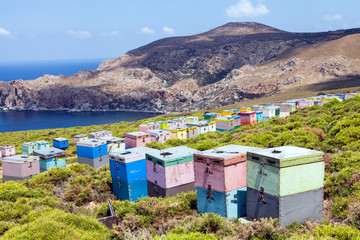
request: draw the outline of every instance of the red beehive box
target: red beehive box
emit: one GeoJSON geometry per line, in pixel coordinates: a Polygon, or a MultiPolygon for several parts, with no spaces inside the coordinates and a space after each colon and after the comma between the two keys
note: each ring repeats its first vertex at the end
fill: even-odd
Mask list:
{"type": "Polygon", "coordinates": [[[245,112],[239,112],[238,115],[241,116],[241,125],[248,125],[257,123],[256,112],[254,111],[247,111],[245,112]]]}

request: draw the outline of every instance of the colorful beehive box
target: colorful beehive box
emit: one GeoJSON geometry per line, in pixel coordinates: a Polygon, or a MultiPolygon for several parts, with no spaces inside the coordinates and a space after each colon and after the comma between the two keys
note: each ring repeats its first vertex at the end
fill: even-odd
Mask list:
{"type": "Polygon", "coordinates": [[[241,116],[232,116],[234,120],[234,129],[240,128],[241,126],[241,116]]]}
{"type": "Polygon", "coordinates": [[[256,111],[256,115],[257,123],[261,123],[259,122],[263,121],[263,112],[261,111],[256,111]]]}
{"type": "Polygon", "coordinates": [[[188,123],[187,126],[192,127],[198,127],[198,134],[201,134],[209,132],[211,128],[211,131],[216,131],[216,122],[210,121],[199,121],[197,122],[188,123]]]}
{"type": "Polygon", "coordinates": [[[318,106],[322,106],[323,104],[324,103],[320,100],[313,100],[313,104],[318,106]]]}
{"type": "Polygon", "coordinates": [[[197,150],[184,146],[177,147],[166,149],[158,152],[146,154],[146,164],[148,184],[148,192],[149,196],[160,197],[167,197],[175,195],[181,192],[190,191],[195,191],[194,182],[194,167],[193,154],[197,152],[197,150]]]}
{"type": "Polygon", "coordinates": [[[155,123],[160,125],[160,129],[163,129],[169,127],[168,122],[166,121],[161,121],[159,122],[155,122],[155,123]]]}
{"type": "Polygon", "coordinates": [[[55,167],[66,167],[65,151],[57,148],[51,147],[49,148],[48,148],[37,150],[34,151],[34,156],[38,156],[40,159],[40,171],[46,171],[51,169],[55,167]]]}
{"type": "Polygon", "coordinates": [[[212,212],[231,219],[246,215],[246,158],[247,151],[253,151],[258,150],[258,148],[235,145],[230,145],[221,147],[194,154],[195,184],[197,195],[197,208],[199,213],[212,212]]]}
{"type": "Polygon", "coordinates": [[[155,130],[160,129],[160,123],[152,123],[154,122],[150,123],[144,124],[139,125],[139,131],[141,132],[145,132],[149,130],[155,130]]]}
{"type": "Polygon", "coordinates": [[[168,126],[171,127],[180,127],[185,125],[185,119],[173,119],[168,121],[168,126]]]}
{"type": "Polygon", "coordinates": [[[251,107],[241,107],[240,110],[240,112],[245,112],[252,111],[251,107]]]}
{"type": "Polygon", "coordinates": [[[10,181],[15,181],[19,180],[30,179],[31,177],[40,173],[39,162],[39,157],[35,156],[19,155],[11,155],[13,156],[8,156],[3,158],[2,160],[3,182],[10,181]]]}
{"type": "Polygon", "coordinates": [[[264,106],[260,105],[254,105],[252,108],[253,111],[262,111],[264,108],[264,106]]]}
{"type": "Polygon", "coordinates": [[[101,137],[97,139],[104,140],[105,140],[107,144],[107,150],[108,154],[112,152],[116,152],[125,150],[125,140],[124,138],[120,138],[111,136],[107,136],[105,137],[101,137]]]}
{"type": "Polygon", "coordinates": [[[189,139],[194,137],[198,135],[198,127],[193,127],[187,126],[186,128],[187,134],[187,138],[189,139]]]}
{"type": "Polygon", "coordinates": [[[38,149],[38,145],[36,143],[32,142],[26,142],[22,144],[22,154],[25,155],[29,155],[33,153],[33,151],[38,149]]]}
{"type": "Polygon", "coordinates": [[[254,111],[246,111],[244,112],[238,112],[239,116],[241,116],[241,125],[248,125],[257,123],[256,112],[254,111]]]}
{"type": "Polygon", "coordinates": [[[221,117],[221,114],[219,113],[205,113],[204,116],[204,120],[209,120],[214,118],[221,117]]]}
{"type": "Polygon", "coordinates": [[[291,113],[295,112],[297,107],[296,103],[292,102],[286,102],[283,104],[289,104],[290,106],[290,113],[291,113]]]}
{"type": "Polygon", "coordinates": [[[305,108],[306,107],[310,107],[314,105],[314,102],[311,100],[301,100],[300,102],[299,100],[298,108],[301,109],[305,108]]]}
{"type": "Polygon", "coordinates": [[[187,131],[185,126],[182,126],[178,127],[170,127],[163,129],[171,133],[171,138],[174,139],[187,139],[187,131]]]}
{"type": "Polygon", "coordinates": [[[162,143],[163,143],[169,139],[173,138],[171,137],[172,133],[168,131],[159,129],[155,129],[157,130],[149,130],[145,133],[149,133],[151,138],[151,141],[156,141],[162,143]]]}
{"type": "Polygon", "coordinates": [[[271,118],[275,117],[275,108],[274,108],[270,106],[266,107],[263,110],[263,121],[267,121],[271,118]]]}
{"type": "Polygon", "coordinates": [[[225,116],[223,117],[219,117],[215,119],[216,123],[217,131],[222,131],[220,132],[227,131],[232,131],[234,128],[234,123],[235,119],[233,117],[229,116],[225,116]]]}
{"type": "Polygon", "coordinates": [[[50,147],[50,143],[46,141],[35,141],[36,144],[38,144],[38,146],[37,150],[39,150],[43,149],[48,148],[50,147]]]}
{"type": "Polygon", "coordinates": [[[0,149],[2,157],[6,157],[11,156],[16,154],[15,146],[11,145],[2,145],[1,147],[0,145],[0,149]]]}
{"type": "Polygon", "coordinates": [[[247,217],[251,219],[256,218],[256,219],[270,217],[279,219],[281,225],[287,225],[296,222],[302,223],[308,220],[317,221],[321,220],[323,215],[323,198],[324,176],[324,168],[323,153],[318,151],[291,146],[280,147],[248,152],[247,161],[247,217]]]}
{"type": "Polygon", "coordinates": [[[74,135],[73,138],[73,144],[75,145],[80,141],[82,141],[88,139],[88,136],[83,134],[77,134],[79,135],[74,135]]]}
{"type": "Polygon", "coordinates": [[[149,133],[139,132],[130,132],[124,134],[125,142],[125,146],[130,148],[137,147],[145,146],[146,144],[151,142],[151,137],[149,133]]]}
{"type": "Polygon", "coordinates": [[[145,147],[138,147],[123,151],[111,153],[109,154],[110,168],[113,189],[114,195],[123,200],[135,201],[140,198],[148,196],[147,176],[146,165],[146,153],[150,153],[160,151],[158,150],[145,147]]]}
{"type": "Polygon", "coordinates": [[[89,139],[78,142],[76,146],[77,150],[78,162],[80,164],[86,164],[97,169],[98,169],[109,163],[109,158],[107,148],[107,143],[105,140],[95,139],[89,139]]]}
{"type": "Polygon", "coordinates": [[[89,138],[93,139],[96,138],[94,139],[101,137],[112,136],[112,132],[111,131],[103,130],[101,131],[89,133],[89,138]]]}
{"type": "Polygon", "coordinates": [[[68,148],[69,146],[69,144],[68,139],[64,138],[54,138],[53,141],[53,147],[58,148],[64,150],[68,148]]]}
{"type": "Polygon", "coordinates": [[[355,93],[345,93],[344,100],[346,100],[357,96],[357,94],[355,93]]]}
{"type": "Polygon", "coordinates": [[[185,123],[197,122],[198,121],[198,117],[190,116],[192,117],[186,117],[186,119],[185,123]]]}
{"type": "Polygon", "coordinates": [[[283,103],[278,105],[280,108],[280,113],[279,117],[282,118],[286,118],[284,117],[290,116],[291,110],[291,106],[293,106],[289,103],[283,103]]]}
{"type": "Polygon", "coordinates": [[[222,116],[226,116],[231,115],[234,113],[233,110],[229,109],[231,110],[226,110],[222,111],[222,116]]]}

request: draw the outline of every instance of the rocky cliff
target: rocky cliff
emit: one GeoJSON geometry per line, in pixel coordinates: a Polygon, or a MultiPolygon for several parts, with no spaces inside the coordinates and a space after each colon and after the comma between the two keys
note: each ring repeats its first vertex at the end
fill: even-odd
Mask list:
{"type": "Polygon", "coordinates": [[[267,96],[299,86],[334,80],[345,77],[360,75],[360,34],[360,29],[354,29],[316,33],[290,33],[257,23],[229,23],[223,26],[193,36],[165,38],[128,52],[122,56],[103,62],[97,70],[83,71],[71,76],[57,76],[45,75],[35,80],[27,81],[17,80],[9,82],[0,82],[0,105],[10,109],[35,110],[43,109],[86,110],[121,110],[163,112],[174,112],[206,109],[241,101],[241,100],[267,96]]]}

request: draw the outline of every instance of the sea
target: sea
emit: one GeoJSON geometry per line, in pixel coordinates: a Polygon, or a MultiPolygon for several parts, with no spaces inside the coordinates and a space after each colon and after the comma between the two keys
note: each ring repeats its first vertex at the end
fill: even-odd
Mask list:
{"type": "MultiPolygon", "coordinates": [[[[116,112],[112,111],[106,112],[78,112],[56,111],[6,111],[4,112],[0,112],[0,132],[30,130],[54,128],[61,128],[79,126],[97,125],[101,124],[114,123],[122,121],[135,121],[156,116],[157,114],[153,113],[131,112],[116,112]]],[[[71,60],[22,62],[0,63],[0,81],[9,81],[18,79],[29,80],[35,79],[45,74],[58,75],[72,75],[80,71],[85,70],[96,69],[104,59],[94,59],[90,60],[71,60]]]]}

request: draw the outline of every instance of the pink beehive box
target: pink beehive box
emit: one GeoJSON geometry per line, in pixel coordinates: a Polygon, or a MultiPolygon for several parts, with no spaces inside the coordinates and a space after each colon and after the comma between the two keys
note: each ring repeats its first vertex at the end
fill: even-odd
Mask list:
{"type": "Polygon", "coordinates": [[[207,188],[210,184],[213,191],[227,192],[246,187],[246,164],[247,152],[261,149],[259,148],[236,145],[228,145],[218,148],[209,150],[194,154],[195,185],[196,187],[207,188]]]}
{"type": "Polygon", "coordinates": [[[39,158],[38,156],[17,155],[13,155],[13,156],[6,157],[2,159],[3,177],[3,181],[18,180],[22,180],[27,179],[35,175],[40,173],[39,158]]]}
{"type": "Polygon", "coordinates": [[[3,145],[1,146],[0,147],[1,155],[2,157],[6,157],[11,156],[16,154],[15,146],[11,145],[3,145]]]}
{"type": "Polygon", "coordinates": [[[141,132],[145,132],[149,130],[154,130],[154,126],[152,125],[145,124],[141,124],[140,126],[139,124],[139,131],[141,132]]]}
{"type": "Polygon", "coordinates": [[[135,147],[140,147],[144,146],[152,141],[149,133],[139,132],[130,132],[124,134],[125,142],[125,146],[128,147],[132,148],[135,147]]]}
{"type": "Polygon", "coordinates": [[[168,140],[169,139],[171,139],[171,132],[166,131],[164,130],[156,129],[154,130],[149,130],[145,132],[148,133],[149,133],[151,137],[151,141],[156,141],[162,143],[168,140]]]}

